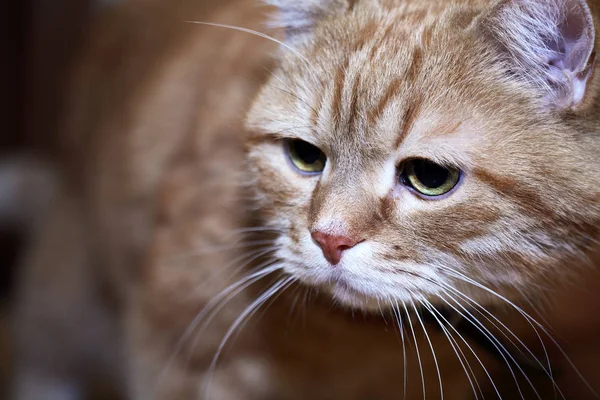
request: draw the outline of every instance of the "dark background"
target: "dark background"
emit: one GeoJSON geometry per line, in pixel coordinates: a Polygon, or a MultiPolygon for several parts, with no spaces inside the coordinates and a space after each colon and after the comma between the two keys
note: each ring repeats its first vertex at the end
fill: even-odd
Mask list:
{"type": "MultiPolygon", "coordinates": [[[[94,10],[92,0],[8,0],[0,2],[0,50],[1,54],[0,71],[0,159],[22,153],[32,153],[47,158],[53,153],[53,141],[63,100],[64,88],[71,64],[78,48],[84,44],[91,15],[94,10]]],[[[0,398],[6,398],[10,371],[10,339],[9,316],[15,277],[18,272],[18,256],[25,242],[23,234],[15,227],[0,224],[0,398]]]]}
{"type": "MultiPolygon", "coordinates": [[[[0,47],[2,61],[0,65],[0,83],[1,103],[0,158],[17,153],[34,153],[46,158],[53,153],[53,142],[62,105],[64,88],[70,65],[77,50],[84,43],[93,7],[92,0],[7,0],[0,7],[0,47]]],[[[0,298],[6,300],[11,290],[15,258],[20,248],[20,233],[13,228],[0,225],[0,298]]]]}

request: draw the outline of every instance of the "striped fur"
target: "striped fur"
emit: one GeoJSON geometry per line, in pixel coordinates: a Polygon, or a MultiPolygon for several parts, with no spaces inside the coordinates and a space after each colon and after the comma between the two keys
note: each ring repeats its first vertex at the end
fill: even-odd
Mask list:
{"type": "Polygon", "coordinates": [[[568,274],[577,273],[597,244],[600,218],[600,174],[596,80],[587,81],[594,47],[594,28],[588,6],[581,1],[505,1],[495,4],[482,1],[360,1],[316,22],[311,40],[295,47],[307,60],[286,52],[282,65],[262,91],[249,114],[248,126],[259,133],[259,139],[249,153],[261,206],[272,210],[268,225],[296,234],[282,237],[279,256],[289,264],[287,270],[309,284],[327,288],[340,301],[364,308],[396,300],[441,296],[447,284],[478,297],[475,289],[456,278],[454,270],[508,295],[537,286],[551,286],[568,274]],[[410,157],[422,157],[463,169],[464,181],[453,194],[439,201],[422,200],[398,184],[397,167],[410,157]],[[289,168],[281,144],[270,137],[298,137],[320,147],[329,159],[322,176],[301,177],[289,168]],[[364,242],[346,251],[341,264],[332,270],[308,233],[317,227],[333,234],[364,238],[364,242]],[[576,102],[570,86],[580,73],[588,90],[576,102]],[[579,36],[567,36],[567,22],[581,31],[579,36]],[[579,46],[580,51],[572,56],[570,48],[579,46]]]}
{"type": "MultiPolygon", "coordinates": [[[[285,28],[288,42],[272,58],[278,42],[223,26],[182,23],[192,19],[262,30],[267,13],[256,5],[259,0],[128,0],[115,5],[97,20],[71,83],[64,123],[59,185],[24,267],[17,311],[16,400],[31,400],[36,388],[52,387],[57,394],[76,396],[88,376],[114,378],[131,400],[286,400],[439,399],[480,399],[471,376],[489,399],[498,398],[490,386],[497,382],[503,399],[537,398],[524,384],[521,398],[506,366],[452,332],[463,358],[443,332],[419,326],[415,319],[403,318],[403,338],[416,344],[403,347],[393,315],[363,312],[392,305],[403,312],[423,299],[439,305],[457,289],[487,307],[502,301],[459,277],[478,282],[517,302],[571,277],[584,277],[586,260],[597,248],[600,219],[600,145],[597,73],[580,62],[595,53],[552,54],[552,65],[568,79],[556,87],[539,75],[542,40],[525,45],[520,28],[505,36],[507,23],[545,37],[562,31],[549,25],[523,27],[515,7],[584,4],[565,0],[271,0],[280,8],[277,23],[285,28]],[[452,194],[437,201],[423,201],[398,184],[398,164],[415,155],[462,168],[463,182],[452,194]],[[301,176],[291,169],[280,139],[300,138],[319,146],[329,157],[323,176],[301,176]],[[308,233],[313,228],[363,239],[332,269],[308,233]],[[569,90],[548,95],[548,90],[575,88],[573,82],[585,83],[585,96],[577,100],[569,90]],[[251,188],[254,198],[238,187],[240,182],[251,188]],[[287,287],[295,277],[302,283],[287,287]]],[[[579,392],[582,381],[572,373],[564,385],[560,389],[579,392]]],[[[563,328],[572,324],[570,308],[561,302],[563,328]]],[[[516,330],[527,344],[538,343],[535,334],[516,330]]],[[[549,23],[570,12],[561,13],[541,13],[549,23]]],[[[597,16],[597,3],[589,2],[590,15],[597,16]]],[[[552,384],[538,397],[551,398],[552,384]]],[[[496,313],[508,325],[511,313],[496,313]]],[[[597,343],[597,336],[590,333],[585,343],[597,343]]],[[[526,325],[519,313],[515,327],[526,325]]]]}

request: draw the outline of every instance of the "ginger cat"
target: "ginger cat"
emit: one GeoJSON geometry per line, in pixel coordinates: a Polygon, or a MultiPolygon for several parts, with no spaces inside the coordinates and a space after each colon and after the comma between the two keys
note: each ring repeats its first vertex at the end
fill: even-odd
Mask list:
{"type": "MultiPolygon", "coordinates": [[[[576,282],[594,267],[600,233],[600,127],[595,69],[597,4],[580,0],[320,0],[273,0],[275,19],[254,0],[204,1],[129,1],[114,8],[98,21],[74,78],[64,127],[60,190],[32,248],[23,275],[17,326],[19,364],[14,395],[16,399],[80,399],[89,377],[107,376],[120,382],[129,399],[468,399],[568,397],[574,384],[563,385],[550,369],[533,328],[553,347],[536,318],[522,316],[543,305],[566,279],[576,282]],[[255,33],[273,22],[282,30],[283,42],[255,33]],[[519,359],[528,359],[542,376],[535,376],[519,359]]],[[[576,399],[594,395],[567,361],[560,361],[579,390],[576,399]]],[[[562,353],[549,349],[553,361],[562,353]]]]}

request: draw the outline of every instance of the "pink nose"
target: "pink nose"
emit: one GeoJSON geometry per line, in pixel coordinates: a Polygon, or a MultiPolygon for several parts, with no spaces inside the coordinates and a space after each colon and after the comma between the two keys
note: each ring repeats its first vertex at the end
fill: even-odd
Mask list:
{"type": "Polygon", "coordinates": [[[353,247],[363,240],[354,240],[345,236],[331,235],[318,231],[316,231],[311,233],[312,238],[318,243],[321,248],[325,258],[333,265],[335,265],[339,263],[342,257],[342,252],[353,247]]]}

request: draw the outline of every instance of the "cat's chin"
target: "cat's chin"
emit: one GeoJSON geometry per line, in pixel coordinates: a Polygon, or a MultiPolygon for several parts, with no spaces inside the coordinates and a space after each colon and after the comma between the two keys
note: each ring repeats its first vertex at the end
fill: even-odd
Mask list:
{"type": "Polygon", "coordinates": [[[391,304],[365,294],[352,288],[352,287],[341,282],[328,284],[324,289],[332,296],[334,300],[343,306],[370,312],[380,312],[392,307],[391,304]]]}

